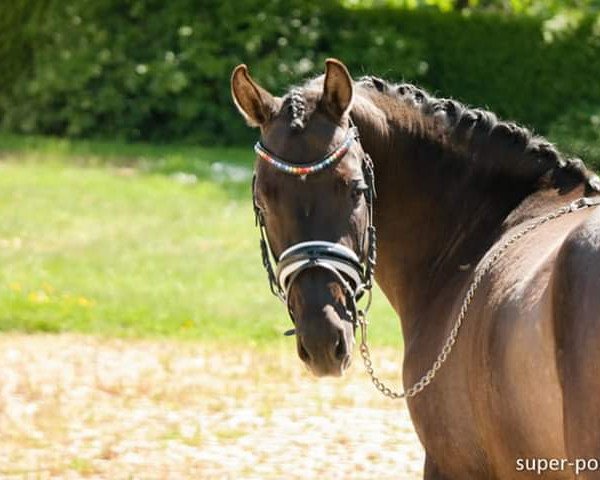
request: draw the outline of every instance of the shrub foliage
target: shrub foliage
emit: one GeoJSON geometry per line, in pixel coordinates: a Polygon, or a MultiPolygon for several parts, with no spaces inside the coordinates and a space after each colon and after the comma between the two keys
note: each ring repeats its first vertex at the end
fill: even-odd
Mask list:
{"type": "Polygon", "coordinates": [[[324,58],[334,56],[344,60],[355,76],[370,73],[391,79],[415,82],[440,96],[451,96],[469,104],[487,107],[503,117],[531,126],[543,133],[557,131],[564,144],[578,131],[568,123],[583,119],[586,128],[593,124],[600,106],[600,17],[578,11],[565,11],[547,19],[483,12],[443,12],[427,9],[410,10],[388,7],[358,8],[339,3],[310,0],[170,0],[44,0],[45,14],[25,17],[11,64],[20,65],[19,75],[12,75],[0,92],[0,113],[4,130],[24,132],[155,141],[184,141],[208,144],[247,142],[252,136],[236,113],[229,97],[229,75],[236,63],[247,63],[256,79],[275,93],[305,77],[322,72],[324,58]]]}

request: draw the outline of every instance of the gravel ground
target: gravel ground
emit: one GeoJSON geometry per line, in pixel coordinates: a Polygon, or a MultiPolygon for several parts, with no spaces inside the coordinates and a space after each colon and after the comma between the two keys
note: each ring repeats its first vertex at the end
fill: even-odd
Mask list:
{"type": "MultiPolygon", "coordinates": [[[[27,335],[5,334],[0,336],[0,479],[92,478],[107,479],[379,479],[421,479],[423,452],[414,433],[404,403],[386,400],[373,388],[355,356],[355,365],[344,379],[313,380],[296,357],[293,347],[239,348],[172,341],[120,340],[74,335],[27,335]]],[[[399,380],[400,353],[375,348],[374,359],[384,378],[399,380]]]]}

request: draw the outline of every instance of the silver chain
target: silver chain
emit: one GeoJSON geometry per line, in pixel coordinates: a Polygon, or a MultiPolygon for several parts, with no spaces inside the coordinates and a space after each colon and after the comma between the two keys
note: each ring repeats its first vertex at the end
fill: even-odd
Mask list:
{"type": "Polygon", "coordinates": [[[592,206],[600,204],[600,197],[591,198],[583,197],[568,205],[537,219],[510,237],[495,250],[493,254],[487,257],[476,273],[468,289],[454,324],[442,348],[432,366],[414,385],[402,392],[397,392],[388,387],[375,375],[367,342],[367,328],[368,322],[366,318],[367,308],[358,312],[358,320],[361,332],[360,350],[366,370],[375,386],[383,395],[392,399],[400,399],[413,397],[425,389],[432,381],[447,359],[457,339],[460,328],[466,317],[468,309],[473,300],[476,291],[484,277],[502,254],[511,246],[527,234],[548,222],[569,213],[592,206]]]}

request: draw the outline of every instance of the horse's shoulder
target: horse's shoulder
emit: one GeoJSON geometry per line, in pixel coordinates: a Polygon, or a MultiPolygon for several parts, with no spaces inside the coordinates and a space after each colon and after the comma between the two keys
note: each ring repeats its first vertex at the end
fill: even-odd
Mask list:
{"type": "Polygon", "coordinates": [[[554,273],[555,294],[560,298],[566,295],[582,295],[588,293],[596,297],[599,289],[587,290],[595,286],[600,288],[600,208],[595,208],[588,213],[567,235],[558,252],[554,273]]]}
{"type": "Polygon", "coordinates": [[[559,337],[564,329],[579,326],[583,327],[589,334],[595,332],[600,340],[600,208],[595,208],[580,221],[577,226],[571,230],[562,244],[558,253],[553,275],[552,284],[554,319],[559,337]]]}
{"type": "MultiPolygon", "coordinates": [[[[534,301],[540,297],[557,278],[566,276],[572,281],[585,279],[582,274],[594,267],[600,271],[600,208],[584,210],[572,215],[565,215],[560,219],[548,222],[523,238],[508,249],[500,258],[496,267],[492,269],[491,295],[492,305],[508,305],[515,303],[522,306],[523,300],[534,301]]],[[[511,236],[513,231],[509,231],[502,241],[511,236]]],[[[514,232],[518,232],[521,227],[515,227],[514,232]]]]}
{"type": "Polygon", "coordinates": [[[571,261],[578,260],[577,256],[590,254],[597,256],[600,252],[600,208],[596,207],[569,233],[561,249],[560,257],[571,261]]]}

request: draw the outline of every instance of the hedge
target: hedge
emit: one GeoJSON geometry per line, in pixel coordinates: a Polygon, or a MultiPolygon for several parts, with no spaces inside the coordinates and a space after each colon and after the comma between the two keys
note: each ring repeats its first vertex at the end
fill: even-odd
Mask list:
{"type": "MultiPolygon", "coordinates": [[[[204,0],[200,3],[193,0],[54,0],[32,27],[23,29],[23,40],[33,53],[18,78],[0,93],[1,128],[11,131],[91,137],[212,144],[232,144],[249,142],[253,135],[241,121],[230,100],[229,75],[236,63],[248,63],[254,76],[267,88],[279,94],[289,85],[322,71],[324,58],[332,56],[342,59],[355,76],[372,73],[389,79],[415,82],[440,96],[451,96],[469,104],[487,107],[500,115],[565,139],[576,137],[580,128],[587,129],[581,137],[597,139],[597,121],[600,104],[600,17],[562,14],[550,20],[515,15],[442,13],[432,10],[410,10],[389,8],[349,9],[337,3],[312,0],[204,0]]],[[[562,140],[568,149],[570,140],[562,140]]]]}

